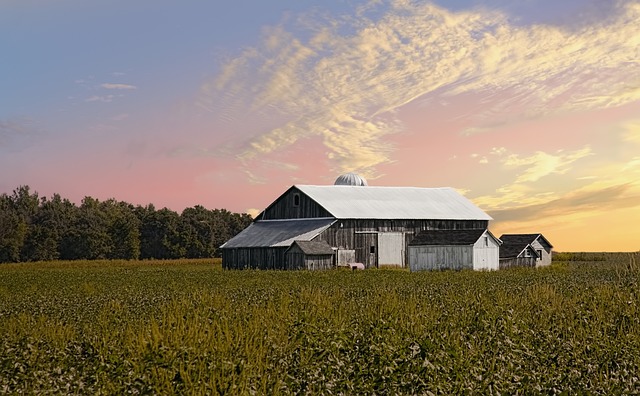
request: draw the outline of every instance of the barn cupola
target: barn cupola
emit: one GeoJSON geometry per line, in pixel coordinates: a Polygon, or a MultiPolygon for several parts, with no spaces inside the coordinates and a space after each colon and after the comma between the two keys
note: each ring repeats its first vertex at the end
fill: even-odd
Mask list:
{"type": "Polygon", "coordinates": [[[334,185],[339,185],[360,186],[368,186],[366,179],[355,173],[350,172],[339,176],[334,183],[334,185]]]}

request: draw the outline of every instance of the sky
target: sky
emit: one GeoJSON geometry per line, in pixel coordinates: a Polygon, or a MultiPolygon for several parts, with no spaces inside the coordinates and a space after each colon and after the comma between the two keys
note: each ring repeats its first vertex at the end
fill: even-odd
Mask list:
{"type": "Polygon", "coordinates": [[[639,251],[640,243],[640,0],[445,0],[427,1],[281,0],[275,1],[137,0],[0,0],[0,193],[8,193],[25,184],[42,196],[58,194],[78,204],[86,196],[168,208],[179,212],[194,205],[257,214],[293,184],[332,184],[339,174],[357,172],[375,186],[454,187],[495,219],[489,224],[492,233],[543,233],[557,251],[639,251]]]}

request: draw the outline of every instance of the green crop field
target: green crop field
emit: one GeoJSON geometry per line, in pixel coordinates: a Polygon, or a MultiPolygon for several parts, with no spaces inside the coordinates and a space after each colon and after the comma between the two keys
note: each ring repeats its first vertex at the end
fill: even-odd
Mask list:
{"type": "Polygon", "coordinates": [[[0,394],[343,394],[627,394],[640,392],[640,255],[619,253],[586,263],[584,256],[558,256],[564,260],[544,269],[516,269],[493,272],[451,272],[411,273],[401,270],[298,272],[223,271],[217,261],[112,261],[60,262],[0,265],[0,394]]]}

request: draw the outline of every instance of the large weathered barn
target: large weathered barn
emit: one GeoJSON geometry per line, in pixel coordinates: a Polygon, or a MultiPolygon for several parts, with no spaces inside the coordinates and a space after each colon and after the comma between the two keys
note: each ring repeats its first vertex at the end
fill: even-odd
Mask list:
{"type": "Polygon", "coordinates": [[[486,230],[492,218],[452,188],[377,187],[367,186],[367,182],[352,173],[338,177],[335,185],[295,185],[289,188],[260,214],[251,225],[222,246],[223,267],[227,269],[257,268],[262,269],[312,268],[326,268],[328,247],[333,251],[333,266],[346,266],[355,262],[363,263],[367,268],[391,266],[406,267],[408,260],[407,246],[418,232],[425,230],[486,230]],[[295,241],[312,241],[320,243],[312,246],[304,243],[292,247],[295,241]],[[305,257],[306,252],[313,252],[316,257],[305,257]]]}

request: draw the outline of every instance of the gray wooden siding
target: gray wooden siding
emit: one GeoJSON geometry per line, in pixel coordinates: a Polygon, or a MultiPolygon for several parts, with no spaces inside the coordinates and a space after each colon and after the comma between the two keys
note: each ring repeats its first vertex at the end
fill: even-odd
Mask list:
{"type": "Polygon", "coordinates": [[[470,269],[477,270],[499,270],[499,243],[486,232],[472,245],[424,245],[408,246],[409,252],[409,267],[411,271],[434,270],[450,269],[453,270],[470,269]]]}
{"type": "Polygon", "coordinates": [[[411,271],[438,270],[443,270],[448,269],[452,270],[473,269],[473,247],[469,245],[456,245],[454,246],[409,246],[409,266],[411,271]]]}
{"type": "Polygon", "coordinates": [[[333,256],[328,255],[318,256],[308,256],[301,252],[290,252],[292,251],[286,253],[286,265],[285,269],[290,270],[325,270],[334,268],[334,261],[333,256]]]}
{"type": "Polygon", "coordinates": [[[536,267],[547,266],[551,264],[552,258],[552,249],[548,245],[544,244],[544,246],[537,238],[531,245],[534,249],[540,253],[542,253],[542,257],[536,263],[536,267]]]}
{"type": "Polygon", "coordinates": [[[238,248],[222,249],[222,260],[224,269],[285,269],[285,253],[286,247],[271,247],[267,248],[238,248]]]}
{"type": "Polygon", "coordinates": [[[334,268],[334,255],[306,255],[295,243],[285,254],[285,269],[290,270],[324,270],[334,268]]]}
{"type": "Polygon", "coordinates": [[[315,218],[321,218],[332,217],[332,215],[310,198],[295,187],[292,187],[267,208],[263,213],[262,220],[284,219],[315,218]],[[294,204],[296,194],[299,198],[298,206],[294,204]]]}
{"type": "Polygon", "coordinates": [[[499,269],[505,269],[515,267],[535,267],[537,261],[535,257],[518,257],[516,258],[505,258],[499,260],[499,269]]]}
{"type": "MultiPolygon", "coordinates": [[[[331,246],[338,249],[355,251],[355,262],[363,263],[368,269],[378,267],[378,256],[379,252],[378,239],[378,232],[399,232],[404,234],[404,245],[400,249],[404,251],[405,267],[408,260],[408,245],[416,234],[422,230],[429,229],[486,229],[489,221],[483,220],[380,220],[370,219],[364,220],[345,219],[339,220],[316,237],[315,241],[325,241],[331,246]]],[[[254,268],[259,269],[285,269],[286,265],[284,252],[288,247],[239,248],[222,249],[223,255],[223,268],[230,269],[254,268]]],[[[301,205],[304,200],[301,194],[301,205]]],[[[286,200],[286,194],[282,198],[286,200]]],[[[325,217],[323,213],[320,217],[325,217]]]]}
{"type": "Polygon", "coordinates": [[[473,245],[473,270],[499,270],[499,244],[486,233],[473,245]]]}
{"type": "Polygon", "coordinates": [[[408,244],[418,232],[427,229],[486,229],[489,221],[478,220],[362,220],[347,219],[338,221],[318,236],[315,240],[324,240],[330,245],[339,249],[355,249],[355,261],[363,264],[368,268],[374,268],[379,266],[378,260],[379,254],[378,235],[382,232],[399,232],[404,234],[404,243],[401,248],[404,252],[404,266],[408,261],[408,244]]]}

